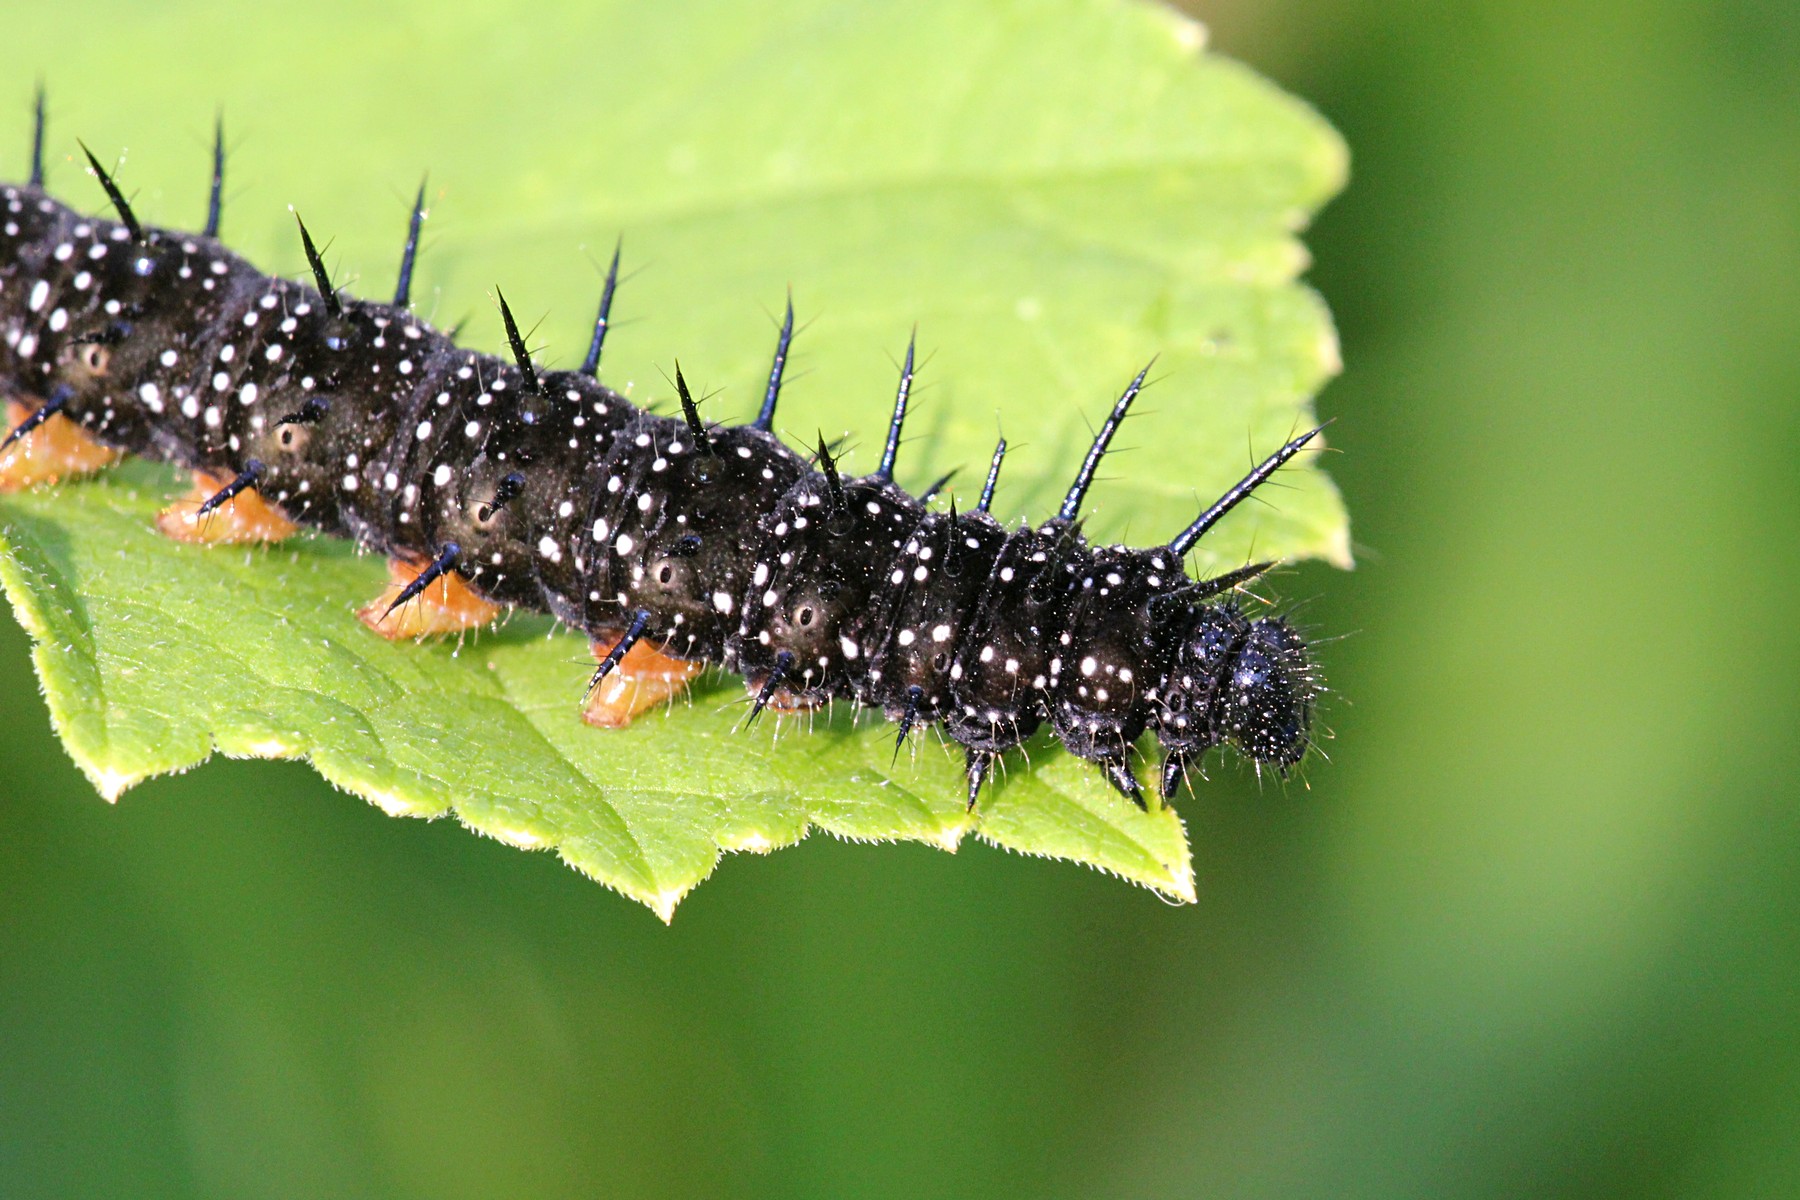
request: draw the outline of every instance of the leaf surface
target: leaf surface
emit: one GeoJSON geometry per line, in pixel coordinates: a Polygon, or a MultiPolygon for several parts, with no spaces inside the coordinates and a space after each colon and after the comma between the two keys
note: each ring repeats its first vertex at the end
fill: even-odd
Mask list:
{"type": "MultiPolygon", "coordinates": [[[[1013,443],[996,511],[1041,520],[1063,491],[1096,422],[1137,367],[1160,354],[1153,379],[1090,501],[1091,534],[1140,542],[1165,538],[1310,417],[1310,397],[1338,367],[1329,314],[1296,277],[1306,260],[1295,233],[1344,180],[1343,145],[1317,115],[1240,66],[1201,52],[1197,27],[1157,7],[1100,0],[934,0],[893,7],[813,0],[757,5],[316,6],[305,21],[183,0],[158,6],[79,4],[30,10],[0,61],[52,85],[52,189],[98,210],[98,188],[69,163],[77,134],[103,154],[129,145],[122,175],[146,221],[192,228],[204,204],[204,131],[217,104],[236,132],[224,236],[267,270],[299,274],[289,203],[316,229],[342,231],[328,257],[361,294],[386,289],[417,170],[430,163],[434,213],[415,297],[442,324],[471,314],[465,340],[494,351],[502,341],[485,292],[499,283],[522,313],[546,314],[535,339],[548,363],[579,359],[604,257],[619,233],[638,272],[622,292],[603,377],[644,404],[667,402],[672,361],[715,388],[709,415],[740,420],[755,408],[783,292],[791,282],[803,321],[781,421],[795,441],[852,433],[849,470],[871,466],[892,392],[895,355],[916,321],[927,358],[900,477],[916,488],[955,466],[961,504],[970,505],[998,429],[1013,443]],[[219,65],[216,76],[178,68],[195,58],[219,65]]],[[[665,916],[726,850],[769,850],[819,827],[845,837],[955,843],[968,832],[1024,852],[1084,861],[1183,900],[1194,896],[1186,837],[1174,811],[1139,812],[1047,741],[1014,758],[977,817],[964,813],[957,759],[930,740],[892,762],[893,728],[847,711],[740,733],[741,684],[710,676],[689,702],[617,733],[589,730],[575,718],[588,663],[582,639],[527,616],[458,645],[389,645],[361,630],[352,611],[380,588],[381,564],[311,535],[273,550],[193,549],[155,537],[148,519],[177,484],[169,472],[137,463],[100,480],[0,499],[0,581],[29,632],[53,719],[73,757],[109,797],[142,778],[223,754],[309,758],[326,778],[399,814],[456,816],[475,829],[522,846],[542,846],[665,916]]],[[[1218,528],[1192,558],[1196,573],[1273,555],[1349,561],[1346,515],[1310,454],[1218,528]]]]}

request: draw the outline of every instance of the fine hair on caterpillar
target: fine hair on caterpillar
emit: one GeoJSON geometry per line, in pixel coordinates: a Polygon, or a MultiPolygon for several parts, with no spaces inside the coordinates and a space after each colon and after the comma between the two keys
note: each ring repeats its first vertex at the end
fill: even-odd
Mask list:
{"type": "Polygon", "coordinates": [[[1080,512],[1111,442],[1145,384],[1147,366],[1118,395],[1052,519],[1006,527],[990,513],[1008,446],[999,441],[974,508],[929,509],[943,481],[914,497],[894,482],[917,364],[909,342],[876,470],[847,476],[823,437],[803,454],[779,438],[774,425],[796,325],[790,296],[756,418],[736,427],[708,421],[675,364],[676,413],[647,413],[598,380],[621,263],[614,250],[586,355],[576,371],[537,366],[504,295],[495,290],[508,356],[465,350],[409,309],[426,189],[412,206],[392,302],[361,300],[338,291],[306,223],[295,217],[311,285],[266,275],[219,243],[223,125],[216,132],[205,230],[194,235],[147,224],[87,147],[83,157],[112,206],[112,218],[86,217],[45,192],[41,97],[29,182],[0,188],[0,384],[19,411],[0,448],[0,473],[54,429],[80,436],[88,458],[11,477],[14,485],[94,470],[122,451],[194,471],[199,490],[158,519],[163,532],[192,541],[277,540],[302,525],[351,539],[390,558],[394,584],[361,617],[391,638],[477,627],[512,607],[548,613],[590,637],[597,660],[585,712],[591,723],[615,726],[679,691],[706,664],[742,675],[750,695],[748,719],[845,700],[882,710],[896,725],[895,754],[914,731],[933,725],[964,749],[970,807],[1001,756],[1044,727],[1136,804],[1146,804],[1133,763],[1138,739],[1151,732],[1162,746],[1161,796],[1173,797],[1206,750],[1222,745],[1285,773],[1307,754],[1319,682],[1304,640],[1282,617],[1246,614],[1235,593],[1274,565],[1257,562],[1198,582],[1185,574],[1185,556],[1208,530],[1317,437],[1313,428],[1282,445],[1165,543],[1144,548],[1089,544],[1080,512]]]}

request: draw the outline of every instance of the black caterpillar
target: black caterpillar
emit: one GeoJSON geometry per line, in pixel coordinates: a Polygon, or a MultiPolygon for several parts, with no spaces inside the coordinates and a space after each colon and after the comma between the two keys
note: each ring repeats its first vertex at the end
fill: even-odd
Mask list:
{"type": "Polygon", "coordinates": [[[264,274],[218,243],[223,151],[215,144],[208,222],[198,236],[144,225],[86,146],[82,147],[119,220],[88,218],[43,191],[43,105],[39,97],[29,184],[0,189],[0,387],[31,409],[0,449],[59,414],[108,446],[232,479],[202,510],[252,488],[295,520],[388,554],[431,561],[407,593],[452,572],[493,602],[547,612],[597,638],[619,638],[594,675],[594,687],[640,639],[676,658],[718,664],[747,678],[754,718],[778,697],[804,704],[839,697],[880,708],[900,726],[896,751],[913,729],[937,722],[965,749],[971,807],[997,758],[1047,723],[1069,751],[1098,765],[1115,789],[1144,805],[1131,760],[1136,739],[1153,729],[1163,746],[1162,796],[1172,797],[1199,755],[1221,743],[1284,771],[1305,756],[1318,682],[1302,638],[1280,618],[1250,619],[1226,596],[1273,565],[1263,562],[1198,582],[1186,577],[1183,558],[1199,537],[1314,438],[1317,428],[1286,443],[1165,545],[1142,549],[1087,544],[1078,512],[1109,442],[1145,380],[1141,371],[1113,406],[1054,519],[1007,530],[989,512],[1006,444],[1000,441],[974,511],[932,511],[893,482],[915,364],[909,347],[882,456],[872,475],[843,477],[824,441],[806,458],[777,439],[772,426],[794,325],[790,301],[759,415],[745,427],[706,423],[676,369],[681,417],[650,415],[596,381],[619,264],[615,255],[585,361],[576,372],[536,368],[501,298],[512,362],[461,349],[407,307],[424,197],[415,205],[392,304],[340,297],[303,223],[299,231],[317,289],[264,274]]]}

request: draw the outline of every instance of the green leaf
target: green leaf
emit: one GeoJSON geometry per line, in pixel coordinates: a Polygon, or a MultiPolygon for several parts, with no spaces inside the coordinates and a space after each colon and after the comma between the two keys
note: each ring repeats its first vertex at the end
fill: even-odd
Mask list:
{"type": "MultiPolygon", "coordinates": [[[[1294,234],[1344,180],[1343,145],[1316,115],[1240,66],[1202,52],[1198,27],[1158,7],[1101,0],[599,4],[314,6],[306,19],[181,2],[40,6],[9,16],[8,78],[46,77],[52,89],[52,188],[98,210],[98,188],[69,163],[77,134],[103,155],[129,145],[121,176],[146,221],[194,227],[204,202],[204,136],[218,104],[234,133],[225,237],[268,270],[300,272],[288,203],[337,239],[328,257],[368,295],[386,290],[416,172],[429,163],[434,211],[416,297],[446,325],[470,313],[467,341],[497,351],[502,341],[484,291],[499,282],[522,314],[547,313],[537,337],[551,363],[577,360],[598,288],[597,257],[621,231],[636,274],[622,293],[604,376],[645,404],[668,400],[668,364],[718,388],[708,413],[738,419],[753,411],[785,287],[805,320],[782,421],[796,442],[854,430],[850,469],[869,466],[893,387],[893,357],[916,321],[928,357],[901,476],[916,487],[954,465],[966,507],[999,427],[1013,444],[997,510],[1043,518],[1117,390],[1154,353],[1157,379],[1092,500],[1090,532],[1140,542],[1166,537],[1310,417],[1310,397],[1337,368],[1334,333],[1321,301],[1294,279],[1307,260],[1294,234]]],[[[588,661],[582,639],[527,616],[461,644],[389,645],[357,626],[352,609],[379,589],[381,564],[314,536],[271,550],[193,549],[154,536],[148,518],[176,485],[167,470],[137,464],[101,480],[0,499],[0,580],[27,630],[55,725],[74,758],[110,799],[137,780],[225,755],[308,758],[325,777],[397,814],[447,815],[518,846],[542,846],[663,915],[730,850],[769,850],[820,828],[848,838],[921,840],[952,848],[968,832],[1016,850],[1089,863],[1181,899],[1194,898],[1186,836],[1174,811],[1139,812],[1051,743],[1015,757],[977,816],[965,814],[956,760],[929,740],[891,765],[894,729],[841,709],[804,727],[739,732],[741,684],[710,677],[688,703],[614,733],[587,729],[576,717],[588,661]]],[[[1262,504],[1235,512],[1194,556],[1195,572],[1271,554],[1349,562],[1346,517],[1331,483],[1306,455],[1262,504]]]]}

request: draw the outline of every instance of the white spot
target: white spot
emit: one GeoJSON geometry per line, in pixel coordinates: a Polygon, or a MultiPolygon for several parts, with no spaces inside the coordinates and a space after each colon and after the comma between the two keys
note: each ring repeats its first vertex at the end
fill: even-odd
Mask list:
{"type": "Polygon", "coordinates": [[[239,390],[239,401],[246,406],[254,405],[258,396],[258,386],[254,383],[245,383],[239,390]]]}
{"type": "Polygon", "coordinates": [[[434,484],[439,487],[447,486],[452,477],[452,468],[447,464],[441,464],[434,470],[432,478],[434,484]]]}
{"type": "Polygon", "coordinates": [[[631,536],[627,534],[620,534],[613,545],[616,553],[622,556],[630,553],[633,549],[635,544],[631,536]]]}
{"type": "Polygon", "coordinates": [[[949,639],[951,632],[951,628],[946,624],[941,624],[934,627],[932,631],[932,639],[934,642],[941,643],[949,639]]]}
{"type": "Polygon", "coordinates": [[[153,382],[142,384],[138,390],[140,397],[152,412],[161,414],[164,410],[159,387],[153,382]]]}
{"type": "Polygon", "coordinates": [[[66,310],[60,307],[52,312],[48,323],[49,329],[53,332],[59,332],[66,327],[68,320],[66,310]]]}
{"type": "Polygon", "coordinates": [[[860,654],[860,649],[854,640],[847,636],[840,636],[840,648],[844,657],[850,660],[856,660],[860,654]]]}
{"type": "Polygon", "coordinates": [[[40,310],[47,300],[50,288],[47,281],[39,280],[34,285],[29,293],[28,308],[34,312],[40,310]]]}
{"type": "Polygon", "coordinates": [[[1098,664],[1096,658],[1092,656],[1087,656],[1080,662],[1080,670],[1083,676],[1093,676],[1098,668],[1098,664]]]}
{"type": "Polygon", "coordinates": [[[724,614],[728,614],[732,611],[734,604],[733,597],[727,592],[719,591],[712,594],[712,602],[717,611],[724,614]]]}
{"type": "Polygon", "coordinates": [[[222,392],[228,389],[231,382],[231,376],[226,372],[221,371],[214,374],[212,378],[212,386],[214,390],[222,392]]]}
{"type": "Polygon", "coordinates": [[[427,440],[431,435],[433,428],[432,423],[428,420],[424,420],[419,423],[415,431],[415,436],[417,440],[422,442],[427,440]]]}
{"type": "Polygon", "coordinates": [[[900,646],[904,647],[912,645],[916,641],[916,636],[913,630],[909,629],[904,629],[899,632],[896,640],[900,646]]]}

